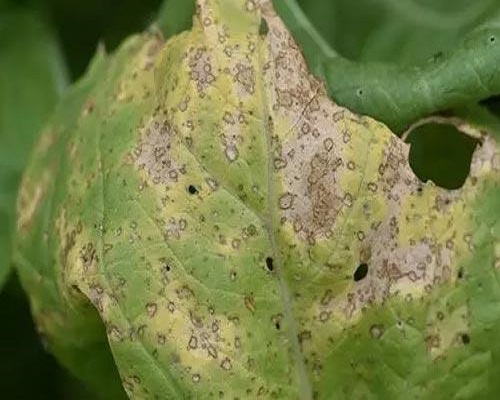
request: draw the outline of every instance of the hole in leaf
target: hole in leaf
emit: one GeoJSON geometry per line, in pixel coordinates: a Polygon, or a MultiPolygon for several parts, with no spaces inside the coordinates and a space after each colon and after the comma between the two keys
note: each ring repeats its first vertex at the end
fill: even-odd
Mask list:
{"type": "Polygon", "coordinates": [[[268,270],[272,272],[274,269],[273,263],[273,259],[271,257],[267,257],[266,260],[266,266],[268,270]]]}
{"type": "Polygon", "coordinates": [[[457,277],[458,279],[462,279],[463,277],[463,269],[462,267],[460,268],[459,269],[457,273],[457,277]]]}
{"type": "Polygon", "coordinates": [[[359,88],[357,91],[357,95],[360,97],[363,96],[364,92],[363,89],[359,88]]]}
{"type": "Polygon", "coordinates": [[[361,263],[356,269],[353,276],[354,281],[358,282],[366,277],[368,273],[368,265],[365,263],[361,263]]]}
{"type": "Polygon", "coordinates": [[[409,158],[410,165],[413,171],[421,181],[425,182],[429,180],[433,181],[437,185],[446,189],[456,189],[461,187],[464,183],[470,171],[470,165],[473,153],[478,141],[457,130],[453,125],[430,123],[417,128],[410,133],[408,141],[411,144],[409,158]]]}
{"type": "Polygon", "coordinates": [[[198,193],[198,189],[193,185],[189,185],[187,189],[190,194],[193,195],[198,193]]]}
{"type": "Polygon", "coordinates": [[[494,36],[490,36],[489,39],[490,42],[492,43],[496,41],[496,37],[494,36]]]}
{"type": "Polygon", "coordinates": [[[467,334],[465,333],[461,335],[461,339],[463,343],[464,344],[466,345],[470,343],[470,336],[467,334]]]}
{"type": "Polygon", "coordinates": [[[281,330],[280,329],[281,325],[280,327],[280,323],[281,322],[277,321],[275,323],[275,327],[277,330],[281,330]]]}

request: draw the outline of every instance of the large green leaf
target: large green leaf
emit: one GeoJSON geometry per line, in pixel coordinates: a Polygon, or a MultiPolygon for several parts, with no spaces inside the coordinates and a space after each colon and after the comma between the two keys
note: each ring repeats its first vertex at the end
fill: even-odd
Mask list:
{"type": "Polygon", "coordinates": [[[298,3],[325,40],[344,57],[353,61],[372,61],[387,62],[411,66],[420,65],[438,53],[451,51],[462,42],[465,35],[497,11],[500,4],[499,0],[479,0],[472,3],[467,0],[359,0],[355,2],[348,0],[298,0],[298,3]]]}
{"type": "Polygon", "coordinates": [[[111,363],[88,359],[88,370],[82,370],[82,354],[105,356],[107,338],[127,394],[135,399],[234,398],[331,399],[471,398],[494,399],[500,389],[500,291],[498,266],[500,230],[499,147],[494,137],[464,123],[459,129],[481,143],[473,154],[470,172],[462,189],[446,190],[416,178],[408,162],[408,146],[380,123],[334,104],[307,68],[301,52],[268,1],[236,0],[200,0],[193,28],[166,41],[153,31],[130,38],[112,57],[99,56],[85,78],[75,86],[44,131],[24,178],[20,194],[16,259],[22,281],[31,299],[35,318],[51,349],[66,365],[102,389],[118,382],[111,363]],[[100,365],[98,377],[88,372],[100,365]]]}
{"type": "Polygon", "coordinates": [[[0,15],[0,288],[7,275],[10,267],[10,248],[12,224],[15,212],[15,199],[21,174],[32,145],[42,125],[46,121],[66,83],[66,75],[56,42],[50,32],[37,15],[29,12],[3,10],[0,15]]]}

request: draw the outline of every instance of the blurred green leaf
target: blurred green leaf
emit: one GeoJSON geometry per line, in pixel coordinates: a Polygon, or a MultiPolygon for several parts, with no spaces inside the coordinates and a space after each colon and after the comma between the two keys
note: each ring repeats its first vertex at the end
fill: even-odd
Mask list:
{"type": "Polygon", "coordinates": [[[27,11],[16,10],[4,12],[0,15],[0,286],[4,281],[9,272],[11,231],[14,221],[16,193],[23,168],[38,132],[52,110],[67,82],[65,68],[55,40],[38,15],[27,11]]]}
{"type": "Polygon", "coordinates": [[[192,21],[195,8],[195,0],[165,0],[160,9],[157,18],[157,24],[166,39],[192,27],[192,21]]]}
{"type": "Polygon", "coordinates": [[[297,0],[304,12],[321,34],[343,57],[355,61],[377,61],[408,65],[418,65],[436,53],[449,51],[458,46],[466,34],[497,10],[500,4],[500,0],[479,0],[472,2],[464,0],[359,0],[355,2],[348,0],[297,0]]]}
{"type": "Polygon", "coordinates": [[[424,65],[411,67],[388,63],[369,62],[365,63],[358,63],[339,58],[329,62],[325,67],[327,84],[330,95],[339,103],[346,106],[359,113],[371,116],[386,123],[395,133],[400,133],[416,120],[432,114],[468,104],[473,104],[483,99],[500,92],[500,71],[497,67],[500,63],[500,26],[484,25],[470,33],[459,47],[447,55],[438,55],[424,65]]]}

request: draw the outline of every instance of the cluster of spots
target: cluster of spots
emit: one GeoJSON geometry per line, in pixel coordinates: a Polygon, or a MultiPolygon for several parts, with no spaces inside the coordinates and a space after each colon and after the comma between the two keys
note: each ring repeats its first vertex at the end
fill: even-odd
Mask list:
{"type": "MultiPolygon", "coordinates": [[[[218,315],[213,307],[198,303],[196,292],[186,284],[180,285],[180,281],[168,279],[162,282],[164,286],[161,296],[144,304],[144,314],[129,327],[108,323],[107,328],[108,335],[112,341],[125,345],[129,342],[141,341],[151,347],[151,355],[165,368],[176,370],[179,374],[179,378],[194,384],[204,383],[209,384],[218,373],[228,373],[232,371],[235,363],[234,356],[241,351],[242,340],[236,333],[240,320],[238,316],[230,316],[218,315]]],[[[173,268],[169,260],[161,259],[162,274],[170,274],[173,268]]],[[[136,395],[138,390],[148,389],[133,384],[138,382],[134,380],[129,388],[136,395]]],[[[217,386],[223,386],[223,378],[213,382],[217,386]]],[[[95,296],[102,299],[102,290],[95,296]]],[[[100,288],[90,288],[95,291],[100,288]]]]}
{"type": "Polygon", "coordinates": [[[242,125],[246,125],[245,115],[239,111],[233,112],[226,111],[224,114],[222,124],[221,124],[224,128],[222,143],[224,149],[224,153],[226,157],[229,162],[233,162],[237,160],[239,156],[239,152],[238,148],[242,143],[242,139],[241,135],[242,125]]]}
{"type": "MultiPolygon", "coordinates": [[[[247,334],[243,326],[249,323],[247,317],[239,314],[244,305],[250,316],[257,312],[257,300],[251,292],[229,307],[233,312],[217,313],[215,306],[206,306],[207,302],[215,301],[213,293],[208,290],[206,300],[201,300],[205,288],[212,285],[211,281],[197,281],[196,275],[185,274],[191,264],[187,257],[183,257],[182,265],[176,257],[177,249],[175,254],[160,256],[155,263],[148,257],[151,262],[147,267],[152,280],[146,292],[139,291],[137,297],[146,295],[147,299],[143,304],[143,311],[140,317],[134,319],[133,325],[129,328],[115,324],[108,325],[108,334],[112,340],[120,343],[125,347],[130,340],[140,340],[148,346],[152,346],[149,350],[161,366],[174,372],[184,383],[196,384],[194,391],[224,386],[225,379],[222,374],[230,374],[228,380],[231,376],[244,377],[251,374],[255,376],[251,382],[267,391],[268,384],[259,376],[255,361],[245,349],[247,334]],[[158,292],[158,297],[150,295],[158,292]],[[175,361],[172,365],[172,357],[175,361]]],[[[255,237],[260,229],[254,224],[248,224],[241,228],[241,240],[255,237]]],[[[178,239],[170,236],[164,240],[175,250],[178,239]]],[[[129,227],[136,230],[138,224],[132,222],[129,227]]],[[[201,264],[200,269],[213,268],[209,265],[201,264]]],[[[119,239],[126,231],[119,228],[120,232],[119,239]]],[[[192,244],[189,237],[180,238],[192,244]]],[[[248,387],[249,394],[257,389],[248,387]]],[[[140,226],[139,230],[144,230],[144,226],[140,226]]],[[[162,252],[168,251],[164,247],[162,252]]],[[[182,189],[188,191],[189,187],[182,189]]],[[[233,241],[228,245],[233,246],[233,241]]]]}
{"type": "Polygon", "coordinates": [[[247,65],[241,62],[236,64],[234,73],[233,71],[235,81],[237,82],[246,93],[248,95],[254,94],[255,90],[255,72],[253,66],[250,64],[247,65]]]}
{"type": "MultiPolygon", "coordinates": [[[[63,207],[59,215],[55,221],[55,227],[57,235],[60,239],[59,246],[58,262],[61,267],[60,273],[63,284],[62,287],[70,289],[70,297],[78,301],[82,301],[82,292],[77,283],[71,276],[72,270],[80,268],[87,274],[94,273],[98,265],[99,259],[93,244],[89,242],[82,244],[81,236],[83,228],[82,222],[78,221],[75,226],[68,226],[66,209],[63,207]]],[[[88,301],[84,298],[84,303],[88,301]]]]}
{"type": "Polygon", "coordinates": [[[278,205],[287,221],[292,224],[297,235],[313,243],[316,238],[328,235],[342,207],[352,205],[352,195],[345,193],[339,188],[338,176],[350,165],[343,157],[346,134],[342,135],[338,122],[342,117],[343,110],[328,101],[321,85],[310,76],[304,63],[297,63],[303,58],[297,46],[290,46],[292,39],[285,30],[272,29],[269,33],[271,52],[276,55],[271,66],[266,72],[266,79],[269,86],[269,97],[274,114],[272,120],[276,134],[273,138],[273,165],[285,188],[279,198],[278,205]],[[280,127],[285,121],[289,121],[290,127],[280,127]]]}
{"type": "Polygon", "coordinates": [[[95,246],[90,242],[83,245],[79,251],[79,256],[82,270],[86,275],[90,269],[95,269],[95,265],[99,262],[99,258],[95,246]]]}
{"type": "Polygon", "coordinates": [[[140,372],[132,372],[122,377],[123,388],[124,388],[129,398],[135,399],[136,398],[152,398],[156,399],[160,398],[159,396],[152,394],[153,391],[149,389],[143,378],[141,377],[140,372]]]}
{"type": "MultiPolygon", "coordinates": [[[[453,275],[451,269],[459,250],[453,243],[467,237],[464,225],[449,229],[453,224],[453,211],[463,205],[463,196],[458,192],[449,192],[422,184],[409,168],[407,146],[377,123],[354,115],[331,102],[320,84],[312,78],[303,64],[296,61],[302,57],[298,48],[289,45],[291,39],[287,32],[274,29],[269,34],[272,53],[278,55],[266,74],[274,113],[273,121],[289,121],[291,127],[286,130],[275,128],[277,134],[273,142],[275,172],[283,183],[283,188],[277,200],[284,226],[290,226],[295,234],[310,246],[323,245],[331,250],[340,249],[350,255],[335,262],[354,272],[352,289],[331,306],[343,308],[345,316],[350,318],[364,307],[395,294],[423,293],[437,284],[449,281],[453,275]],[[423,232],[409,227],[402,232],[401,224],[411,226],[413,219],[426,228],[423,232]],[[446,240],[442,240],[439,232],[431,230],[438,224],[447,227],[446,240]],[[421,204],[434,198],[435,206],[430,211],[422,208],[421,204]],[[408,208],[409,201],[419,204],[408,208]],[[359,265],[367,267],[355,271],[359,265]]],[[[333,310],[324,309],[322,315],[333,310]]],[[[331,261],[327,258],[322,262],[327,264],[331,261]]]]}
{"type": "Polygon", "coordinates": [[[470,341],[470,337],[468,333],[470,317],[468,307],[464,304],[452,304],[449,303],[441,305],[437,310],[432,308],[429,313],[430,318],[427,322],[427,326],[425,334],[425,340],[427,351],[434,360],[444,356],[447,350],[451,347],[458,347],[468,345],[470,341]]]}
{"type": "MultiPolygon", "coordinates": [[[[254,101],[253,97],[256,93],[257,78],[255,69],[259,62],[255,58],[258,38],[257,32],[240,33],[236,34],[231,29],[231,24],[222,23],[213,25],[212,21],[217,20],[210,5],[202,8],[200,12],[200,18],[204,26],[205,35],[216,38],[216,47],[211,43],[204,48],[207,53],[211,51],[219,61],[220,67],[211,66],[211,70],[216,71],[215,80],[209,79],[216,93],[221,96],[220,100],[226,102],[224,114],[221,121],[216,123],[215,128],[220,133],[222,149],[228,161],[232,163],[240,158],[241,148],[253,140],[251,136],[244,133],[250,129],[249,121],[254,113],[252,104],[254,101]]],[[[191,74],[191,78],[199,86],[197,79],[191,74]]],[[[190,67],[193,62],[189,61],[190,67]]]]}
{"type": "Polygon", "coordinates": [[[186,231],[187,225],[187,220],[184,218],[176,219],[172,217],[167,221],[164,234],[165,236],[166,241],[167,240],[172,237],[178,239],[179,239],[183,232],[186,231]]]}
{"type": "MultiPolygon", "coordinates": [[[[61,267],[59,271],[65,294],[65,298],[72,303],[74,308],[87,310],[91,305],[103,319],[111,307],[116,307],[118,303],[117,298],[112,291],[108,290],[107,285],[98,277],[103,265],[100,255],[105,254],[106,246],[101,249],[90,239],[83,223],[79,220],[72,224],[68,220],[68,212],[66,206],[63,206],[55,221],[55,227],[59,238],[58,247],[58,262],[61,267]]],[[[117,335],[117,331],[109,328],[108,329],[113,335],[117,335]]],[[[97,318],[95,314],[90,318],[97,318]]],[[[103,227],[97,228],[102,231],[103,227]]]]}
{"type": "MultiPolygon", "coordinates": [[[[336,259],[338,274],[343,270],[351,270],[353,283],[345,289],[336,293],[333,299],[331,289],[326,289],[322,299],[318,301],[316,314],[321,322],[326,322],[333,313],[353,321],[360,317],[360,311],[376,303],[380,303],[395,295],[408,300],[428,295],[436,286],[455,279],[453,268],[459,259],[470,254],[470,234],[466,230],[466,224],[454,224],[457,209],[464,209],[464,203],[459,193],[447,192],[428,184],[424,186],[412,175],[407,162],[407,151],[403,144],[395,138],[390,138],[380,158],[382,162],[369,167],[367,171],[376,171],[371,179],[367,172],[360,181],[358,191],[345,206],[354,208],[347,216],[334,221],[331,234],[326,236],[337,249],[342,249],[347,255],[336,259]],[[345,244],[335,242],[346,240],[345,244]]],[[[462,220],[467,221],[468,216],[464,213],[462,220]]]]}
{"type": "Polygon", "coordinates": [[[173,156],[172,148],[175,142],[175,135],[174,128],[169,121],[165,120],[161,121],[153,120],[146,125],[141,134],[141,139],[132,154],[135,163],[139,169],[145,170],[155,184],[160,184],[168,185],[177,182],[180,175],[186,173],[185,166],[177,164],[177,160],[173,156]]]}
{"type": "MultiPolygon", "coordinates": [[[[237,315],[219,315],[212,306],[208,306],[198,303],[196,292],[187,285],[178,286],[179,282],[172,282],[167,291],[170,295],[158,302],[148,302],[145,306],[148,317],[153,320],[147,323],[148,329],[154,333],[158,352],[163,348],[171,346],[176,352],[179,364],[182,365],[183,375],[188,376],[190,381],[196,384],[206,381],[209,385],[215,374],[231,372],[235,367],[239,371],[241,362],[238,357],[242,347],[242,339],[239,333],[240,319],[237,315]]],[[[218,387],[222,382],[214,382],[218,387]]]]}
{"type": "MultiPolygon", "coordinates": [[[[306,69],[302,56],[285,29],[278,29],[272,13],[264,15],[270,27],[267,35],[273,60],[265,71],[267,93],[272,111],[269,120],[273,126],[272,151],[274,172],[279,183],[275,206],[279,210],[282,236],[286,241],[280,244],[306,260],[288,259],[284,266],[295,296],[302,304],[311,300],[312,307],[294,305],[294,312],[299,324],[299,338],[308,339],[299,341],[309,368],[316,362],[321,367],[321,353],[332,344],[326,339],[330,334],[308,329],[316,323],[328,324],[325,330],[331,329],[330,336],[336,331],[335,320],[352,326],[362,317],[362,310],[395,297],[410,301],[430,296],[444,284],[456,281],[459,272],[455,270],[459,261],[470,257],[473,247],[471,243],[473,222],[470,206],[481,189],[473,187],[481,175],[498,169],[498,153],[494,139],[487,138],[481,149],[477,150],[472,161],[470,176],[465,188],[455,191],[447,191],[419,180],[408,165],[408,146],[381,125],[367,118],[357,116],[331,102],[320,83],[313,79],[306,69]],[[314,277],[309,286],[300,280],[295,287],[294,275],[314,277]],[[325,290],[318,295],[310,293],[315,283],[325,290]],[[311,272],[304,272],[305,266],[310,266],[311,272]]],[[[455,339],[460,341],[467,328],[462,324],[467,318],[462,311],[459,324],[456,314],[451,315],[453,322],[447,323],[448,334],[439,333],[440,341],[439,354],[446,350],[455,339]]],[[[383,334],[384,326],[375,323],[369,332],[376,339],[383,334]]],[[[428,337],[437,337],[435,332],[428,337]]]]}
{"type": "Polygon", "coordinates": [[[112,303],[116,305],[118,300],[111,293],[105,290],[105,286],[97,276],[102,266],[101,254],[105,253],[106,247],[99,249],[97,245],[91,240],[85,240],[86,234],[82,222],[78,221],[74,226],[68,225],[66,219],[66,209],[62,207],[62,211],[56,221],[59,235],[62,239],[60,243],[59,260],[62,267],[61,271],[62,279],[66,286],[72,290],[70,294],[73,300],[85,304],[89,301],[98,312],[103,316],[106,308],[112,303]]]}
{"type": "MultiPolygon", "coordinates": [[[[280,331],[281,323],[272,321],[271,315],[277,315],[281,305],[275,298],[277,290],[264,291],[277,283],[271,280],[255,290],[248,275],[251,265],[240,267],[239,263],[255,263],[254,269],[265,266],[261,271],[254,271],[253,276],[268,275],[273,269],[273,261],[263,262],[266,256],[252,255],[248,247],[253,243],[265,245],[261,236],[268,237],[262,230],[259,211],[254,211],[240,203],[249,188],[257,194],[256,184],[250,185],[245,181],[232,185],[230,167],[243,169],[249,176],[257,172],[248,168],[250,146],[254,146],[255,157],[260,156],[257,140],[265,145],[266,140],[253,96],[257,90],[256,60],[251,56],[256,49],[256,33],[233,40],[231,28],[212,24],[218,17],[207,3],[198,12],[205,38],[183,52],[181,64],[189,68],[179,68],[174,80],[179,82],[179,88],[169,88],[162,107],[169,107],[170,98],[176,107],[169,108],[169,124],[150,122],[141,133],[137,149],[133,154],[135,167],[145,172],[153,182],[148,191],[167,194],[168,200],[165,208],[151,213],[175,259],[170,271],[163,270],[161,298],[144,302],[144,313],[148,318],[146,333],[155,336],[159,362],[163,362],[167,349],[176,349],[176,368],[183,378],[189,377],[190,383],[202,387],[223,388],[225,378],[242,384],[249,395],[259,393],[265,397],[283,390],[281,386],[294,371],[285,372],[276,380],[265,374],[268,362],[279,356],[287,361],[288,348],[269,341],[267,353],[254,355],[248,351],[260,347],[259,327],[266,324],[271,332],[280,331]],[[208,296],[226,298],[225,312],[218,314],[201,300],[204,292],[208,296]],[[217,289],[222,283],[214,282],[224,270],[231,289],[217,289]],[[219,70],[214,62],[221,63],[221,56],[233,55],[223,70],[219,70]],[[212,105],[219,95],[227,102],[221,111],[212,105]],[[196,246],[203,246],[206,257],[190,254],[196,246]],[[177,182],[170,173],[182,169],[187,172],[177,174],[177,182]],[[219,138],[221,153],[213,146],[219,138]],[[219,260],[216,264],[211,260],[214,253],[219,260]],[[262,307],[262,302],[269,303],[269,310],[262,307]],[[246,95],[251,102],[241,101],[246,95]],[[264,301],[266,292],[271,298],[264,301]],[[214,46],[214,39],[222,46],[214,46]],[[221,154],[225,160],[216,159],[221,154]],[[182,261],[182,267],[174,266],[182,261]]],[[[259,187],[265,187],[266,176],[257,176],[263,183],[259,187]]],[[[229,395],[233,390],[222,390],[229,395]]],[[[160,121],[156,115],[151,121],[160,121]]]]}
{"type": "Polygon", "coordinates": [[[216,78],[215,71],[215,67],[213,66],[210,54],[206,48],[200,47],[202,48],[192,48],[188,53],[188,58],[189,60],[188,65],[190,69],[190,77],[195,83],[200,97],[204,97],[204,90],[213,84],[216,78]]]}

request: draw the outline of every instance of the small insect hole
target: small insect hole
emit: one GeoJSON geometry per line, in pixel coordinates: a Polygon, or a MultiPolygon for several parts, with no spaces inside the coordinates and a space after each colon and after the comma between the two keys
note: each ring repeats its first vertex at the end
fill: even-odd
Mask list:
{"type": "Polygon", "coordinates": [[[275,324],[275,328],[278,330],[280,330],[281,326],[279,321],[276,321],[275,324]]]}
{"type": "Polygon", "coordinates": [[[271,257],[267,257],[266,260],[266,266],[267,268],[271,273],[274,269],[273,262],[273,258],[271,257]]]}
{"type": "Polygon", "coordinates": [[[361,263],[356,269],[353,276],[354,281],[358,282],[366,277],[368,273],[368,265],[365,263],[361,263]]]}
{"type": "Polygon", "coordinates": [[[199,192],[196,186],[192,185],[189,185],[187,189],[190,194],[193,195],[197,194],[199,192]]]}
{"type": "Polygon", "coordinates": [[[357,91],[357,95],[361,97],[362,95],[363,97],[364,93],[363,89],[359,88],[357,91]]]}
{"type": "Polygon", "coordinates": [[[463,268],[459,268],[458,273],[457,271],[457,275],[458,279],[462,279],[463,277],[463,268]]]}
{"type": "Polygon", "coordinates": [[[490,36],[489,39],[490,42],[492,43],[496,41],[496,37],[494,36],[490,36]]]}
{"type": "Polygon", "coordinates": [[[467,334],[465,333],[461,335],[461,339],[463,343],[464,344],[466,345],[470,343],[470,336],[467,334]]]}

